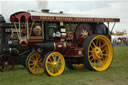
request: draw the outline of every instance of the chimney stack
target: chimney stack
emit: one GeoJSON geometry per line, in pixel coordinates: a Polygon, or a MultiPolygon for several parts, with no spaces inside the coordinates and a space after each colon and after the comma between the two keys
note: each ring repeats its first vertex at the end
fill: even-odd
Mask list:
{"type": "Polygon", "coordinates": [[[41,11],[44,13],[49,13],[49,9],[42,9],[41,11]]]}

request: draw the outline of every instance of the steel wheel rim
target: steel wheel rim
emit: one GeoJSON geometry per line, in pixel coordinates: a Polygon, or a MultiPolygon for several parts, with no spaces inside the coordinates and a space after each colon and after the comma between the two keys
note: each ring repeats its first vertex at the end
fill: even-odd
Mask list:
{"type": "Polygon", "coordinates": [[[31,73],[34,74],[40,74],[44,72],[43,67],[43,63],[42,65],[43,59],[40,54],[41,53],[35,52],[33,53],[32,54],[29,58],[28,63],[28,67],[31,73]]]}
{"type": "Polygon", "coordinates": [[[111,65],[113,53],[113,49],[110,41],[107,37],[101,35],[97,35],[99,36],[94,37],[91,41],[88,48],[88,59],[90,64],[94,70],[99,71],[104,71],[105,70],[111,65]]]}
{"type": "Polygon", "coordinates": [[[63,57],[60,53],[56,52],[52,52],[54,53],[49,54],[46,60],[46,69],[49,75],[53,76],[57,76],[62,74],[64,70],[65,66],[65,61],[63,57]]]}

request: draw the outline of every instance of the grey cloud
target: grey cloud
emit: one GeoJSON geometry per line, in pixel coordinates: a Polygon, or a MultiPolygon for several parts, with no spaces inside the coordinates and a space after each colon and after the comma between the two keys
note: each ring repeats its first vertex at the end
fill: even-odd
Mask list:
{"type": "Polygon", "coordinates": [[[8,20],[11,14],[18,11],[22,11],[33,10],[38,10],[38,6],[36,1],[30,1],[32,2],[28,1],[1,1],[1,13],[6,19],[7,20],[8,20]]]}
{"type": "Polygon", "coordinates": [[[108,7],[110,6],[109,3],[108,3],[101,1],[93,1],[95,2],[89,1],[50,1],[49,4],[49,8],[53,10],[62,10],[66,11],[75,10],[80,10],[82,11],[85,10],[83,11],[96,9],[108,7]]]}

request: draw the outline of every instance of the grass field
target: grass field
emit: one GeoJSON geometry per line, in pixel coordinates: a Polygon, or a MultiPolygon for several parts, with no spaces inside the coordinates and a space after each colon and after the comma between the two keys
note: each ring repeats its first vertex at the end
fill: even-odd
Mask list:
{"type": "Polygon", "coordinates": [[[113,62],[111,66],[107,71],[101,72],[88,71],[87,69],[83,69],[71,70],[66,68],[64,73],[63,74],[63,75],[56,77],[50,77],[45,74],[37,75],[35,75],[29,74],[27,70],[22,66],[16,66],[13,71],[9,72],[4,72],[0,73],[0,85],[128,85],[128,47],[124,46],[126,47],[114,47],[114,57],[113,62]]]}

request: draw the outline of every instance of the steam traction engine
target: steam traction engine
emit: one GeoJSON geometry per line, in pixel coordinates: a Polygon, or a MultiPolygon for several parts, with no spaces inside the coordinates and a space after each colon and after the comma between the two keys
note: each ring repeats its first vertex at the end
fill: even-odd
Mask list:
{"type": "Polygon", "coordinates": [[[43,12],[18,12],[11,15],[10,19],[11,23],[7,25],[5,24],[1,25],[2,34],[1,49],[0,65],[1,65],[0,69],[4,69],[8,63],[13,69],[14,65],[13,67],[14,62],[18,60],[14,58],[17,56],[19,58],[19,56],[25,56],[21,59],[23,63],[31,74],[40,74],[44,72],[45,71],[48,75],[53,76],[57,76],[63,73],[65,66],[66,66],[71,69],[75,69],[74,65],[79,65],[84,64],[86,68],[90,70],[99,71],[103,71],[107,69],[108,69],[111,64],[113,56],[113,49],[110,41],[111,37],[109,29],[109,25],[110,21],[115,23],[120,21],[120,19],[118,18],[105,18],[91,17],[84,15],[75,15],[62,13],[51,13],[46,10],[43,10],[43,12]],[[3,62],[6,61],[6,60],[4,56],[8,56],[11,61],[11,63],[7,62],[3,62]],[[9,27],[10,32],[7,34],[7,27],[8,29],[9,27]],[[105,21],[108,25],[107,27],[104,23],[105,21]],[[9,36],[4,35],[6,34],[9,36]]]}

